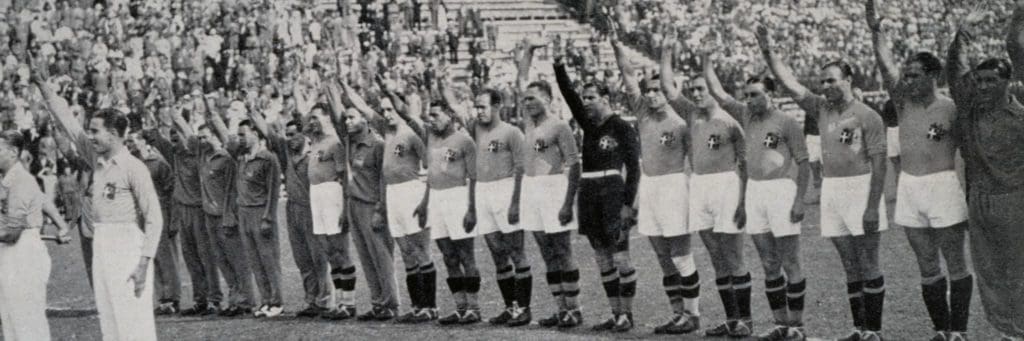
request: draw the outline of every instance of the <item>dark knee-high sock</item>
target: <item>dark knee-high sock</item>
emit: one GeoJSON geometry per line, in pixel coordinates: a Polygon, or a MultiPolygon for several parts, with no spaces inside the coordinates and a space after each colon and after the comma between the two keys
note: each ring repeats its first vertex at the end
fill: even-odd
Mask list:
{"type": "Polygon", "coordinates": [[[681,294],[683,301],[684,311],[691,315],[698,316],[700,315],[699,306],[700,284],[700,278],[698,272],[696,271],[688,275],[685,274],[681,275],[681,294]]]}
{"type": "Polygon", "coordinates": [[[421,282],[419,270],[419,266],[414,266],[406,269],[406,282],[408,293],[409,291],[410,302],[413,309],[420,308],[422,305],[422,299],[423,295],[420,283],[421,282]]]}
{"type": "MultiPolygon", "coordinates": [[[[775,315],[785,315],[787,309],[786,282],[785,277],[781,276],[775,279],[765,280],[765,292],[770,308],[775,315]]],[[[781,320],[776,316],[775,324],[781,324],[788,321],[781,320]]]]}
{"type": "Polygon", "coordinates": [[[855,282],[848,282],[847,285],[848,298],[854,327],[859,329],[864,327],[864,304],[863,281],[857,281],[855,282]]]}
{"type": "Polygon", "coordinates": [[[562,283],[562,293],[566,310],[573,310],[578,308],[577,298],[580,293],[579,285],[578,284],[580,277],[578,269],[567,271],[562,271],[561,275],[562,283]]]}
{"type": "Polygon", "coordinates": [[[936,331],[945,331],[949,330],[949,320],[950,310],[947,301],[947,290],[948,285],[945,276],[937,279],[934,283],[928,284],[922,284],[922,294],[926,308],[933,323],[933,329],[936,331]]]}
{"type": "Polygon", "coordinates": [[[620,284],[618,270],[613,268],[613,269],[601,273],[602,279],[602,284],[610,303],[613,314],[618,314],[619,312],[618,302],[620,295],[620,284]]]}
{"type": "Polygon", "coordinates": [[[749,272],[741,276],[732,276],[732,282],[733,288],[736,299],[738,318],[746,320],[751,319],[751,276],[749,272]]]}
{"type": "Polygon", "coordinates": [[[480,308],[478,299],[478,295],[480,288],[481,282],[481,278],[478,276],[473,276],[471,277],[464,277],[462,278],[464,285],[467,301],[467,309],[474,310],[479,310],[480,308]]]}
{"type": "Polygon", "coordinates": [[[429,263],[420,267],[419,279],[420,279],[419,287],[423,296],[421,302],[421,308],[436,308],[437,282],[436,274],[437,274],[433,263],[429,263]]]}
{"type": "Polygon", "coordinates": [[[446,281],[451,292],[455,300],[457,310],[462,311],[466,310],[466,302],[462,299],[464,296],[463,294],[465,290],[463,279],[462,277],[448,277],[446,281]]]}
{"type": "Polygon", "coordinates": [[[950,330],[956,332],[966,332],[970,313],[970,305],[973,289],[973,276],[969,276],[956,280],[950,282],[950,296],[949,300],[950,306],[950,330]]]}
{"type": "Polygon", "coordinates": [[[787,294],[787,304],[790,315],[790,323],[794,326],[803,326],[802,319],[804,307],[804,301],[807,279],[805,278],[799,282],[793,283],[788,283],[786,288],[787,294]]]}
{"type": "Polygon", "coordinates": [[[865,317],[865,324],[867,329],[871,331],[881,331],[884,305],[885,288],[883,275],[878,277],[864,282],[864,295],[865,317]]]}
{"type": "Polygon", "coordinates": [[[636,269],[631,269],[626,272],[620,272],[620,276],[619,280],[620,286],[620,308],[623,313],[632,313],[632,301],[636,294],[637,278],[636,269]]]}
{"type": "Polygon", "coordinates": [[[684,313],[683,300],[682,277],[677,273],[663,277],[663,286],[674,313],[680,315],[684,313]]]}
{"type": "Polygon", "coordinates": [[[512,302],[514,301],[515,281],[514,275],[515,276],[513,265],[507,265],[498,269],[496,276],[499,289],[502,298],[506,308],[512,307],[512,302]]]}
{"type": "Polygon", "coordinates": [[[344,268],[339,270],[339,277],[335,280],[336,288],[341,290],[340,304],[347,306],[351,306],[355,304],[355,288],[356,284],[355,273],[356,269],[354,265],[344,268]]]}
{"type": "Polygon", "coordinates": [[[725,312],[727,320],[734,320],[738,318],[738,314],[736,305],[736,301],[733,288],[731,281],[731,276],[716,278],[716,284],[725,312]]]}
{"type": "Polygon", "coordinates": [[[546,273],[546,280],[552,295],[556,302],[560,311],[566,310],[565,304],[562,299],[563,292],[562,291],[562,271],[552,271],[546,273]]]}
{"type": "Polygon", "coordinates": [[[515,271],[515,299],[520,307],[527,308],[530,306],[532,298],[532,283],[533,279],[531,271],[531,267],[527,266],[522,268],[517,268],[515,271]]]}

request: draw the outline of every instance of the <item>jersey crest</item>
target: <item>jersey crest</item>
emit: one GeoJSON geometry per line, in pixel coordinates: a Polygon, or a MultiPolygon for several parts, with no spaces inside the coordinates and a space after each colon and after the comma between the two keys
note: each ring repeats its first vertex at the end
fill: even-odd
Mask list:
{"type": "Polygon", "coordinates": [[[708,148],[712,150],[717,150],[721,145],[721,139],[719,135],[717,134],[711,134],[708,138],[706,143],[707,143],[708,148]]]}
{"type": "Polygon", "coordinates": [[[852,130],[848,128],[844,128],[841,132],[840,134],[839,141],[844,144],[848,145],[852,145],[854,135],[852,130]]]}
{"type": "Polygon", "coordinates": [[[764,146],[770,149],[775,149],[777,148],[780,141],[780,137],[773,132],[768,132],[764,138],[763,143],[764,146]]]}
{"type": "Polygon", "coordinates": [[[113,200],[115,197],[116,190],[116,186],[113,182],[105,184],[103,195],[109,200],[113,200]]]}
{"type": "Polygon", "coordinates": [[[600,149],[607,151],[615,149],[618,145],[618,141],[614,138],[610,136],[606,135],[601,137],[599,141],[599,145],[600,149]]]}
{"type": "Polygon", "coordinates": [[[663,132],[660,137],[659,139],[659,143],[664,146],[667,146],[665,147],[671,146],[676,139],[674,135],[670,132],[663,132]]]}
{"type": "Polygon", "coordinates": [[[928,139],[936,142],[941,141],[943,137],[947,134],[947,130],[942,125],[937,123],[932,123],[929,128],[926,135],[928,139]]]}
{"type": "Polygon", "coordinates": [[[503,150],[503,147],[505,147],[505,144],[501,142],[496,140],[493,140],[488,143],[487,147],[487,151],[488,151],[492,153],[496,153],[503,150]]]}
{"type": "Polygon", "coordinates": [[[405,151],[405,146],[401,144],[397,144],[399,145],[396,145],[393,151],[393,154],[399,157],[403,156],[403,155],[405,151]]]}
{"type": "Polygon", "coordinates": [[[458,159],[458,152],[452,149],[446,149],[446,150],[444,154],[444,159],[448,162],[452,162],[458,159]]]}
{"type": "Polygon", "coordinates": [[[549,146],[548,146],[546,141],[542,139],[537,139],[534,144],[533,149],[538,152],[542,152],[546,150],[549,146]]]}

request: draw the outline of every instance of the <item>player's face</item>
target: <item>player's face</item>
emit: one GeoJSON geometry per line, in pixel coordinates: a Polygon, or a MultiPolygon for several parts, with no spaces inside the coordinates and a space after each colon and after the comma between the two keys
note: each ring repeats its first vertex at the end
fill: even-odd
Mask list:
{"type": "Polygon", "coordinates": [[[474,99],[474,114],[479,124],[490,125],[494,120],[494,115],[492,112],[490,102],[490,96],[487,94],[481,94],[474,99]]]}
{"type": "Polygon", "coordinates": [[[435,134],[440,134],[446,131],[451,123],[451,118],[438,107],[431,107],[429,112],[425,117],[424,121],[430,128],[435,134]]]}
{"type": "MultiPolygon", "coordinates": [[[[644,90],[644,94],[649,101],[650,108],[655,109],[660,108],[666,104],[666,99],[662,91],[660,84],[648,84],[644,90]]],[[[653,81],[649,83],[655,83],[658,81],[653,81]]]]}
{"type": "Polygon", "coordinates": [[[250,151],[258,144],[258,137],[255,131],[249,126],[240,126],[238,134],[239,134],[239,141],[243,150],[250,151]]]}
{"type": "Polygon", "coordinates": [[[117,144],[115,135],[104,126],[104,119],[100,118],[91,118],[87,134],[88,138],[98,153],[103,154],[108,152],[113,149],[116,142],[117,144]]]}
{"type": "Polygon", "coordinates": [[[321,122],[324,115],[323,111],[319,109],[314,109],[309,116],[307,124],[307,132],[314,135],[318,135],[323,134],[323,123],[321,122]]]}
{"type": "Polygon", "coordinates": [[[581,96],[581,99],[588,114],[590,119],[595,119],[601,115],[608,106],[607,100],[601,96],[595,87],[585,87],[581,96]]]}
{"type": "Polygon", "coordinates": [[[0,140],[0,167],[3,167],[4,170],[8,169],[18,161],[19,161],[19,157],[17,149],[12,146],[5,140],[0,140]]]}
{"type": "Polygon", "coordinates": [[[306,141],[305,136],[300,132],[299,128],[295,125],[289,125],[286,130],[285,133],[286,138],[289,149],[293,151],[300,151],[304,148],[306,141]]]}
{"type": "Polygon", "coordinates": [[[764,113],[768,111],[770,100],[764,88],[763,84],[759,83],[747,84],[744,90],[744,98],[750,111],[756,113],[764,113]]]}
{"type": "Polygon", "coordinates": [[[389,99],[386,98],[381,101],[381,114],[390,126],[396,126],[401,118],[398,116],[393,104],[389,99]]]}
{"type": "Polygon", "coordinates": [[[530,117],[536,117],[544,113],[550,102],[550,98],[535,87],[532,87],[527,89],[522,100],[522,105],[526,113],[530,117]]]}
{"type": "Polygon", "coordinates": [[[998,100],[1005,94],[1008,86],[1008,80],[1000,76],[996,70],[979,70],[974,72],[974,78],[978,91],[985,101],[988,102],[998,100]]]}
{"type": "Polygon", "coordinates": [[[931,91],[933,86],[931,79],[924,70],[922,65],[917,62],[911,62],[904,65],[901,72],[902,76],[901,82],[912,91],[916,94],[922,94],[926,91],[931,91]]]}
{"type": "Polygon", "coordinates": [[[129,137],[125,142],[126,146],[132,154],[136,156],[140,156],[143,149],[147,148],[146,141],[142,138],[141,134],[133,133],[129,137]]]}
{"type": "Polygon", "coordinates": [[[203,143],[204,145],[211,146],[216,142],[219,142],[219,139],[214,134],[210,128],[204,127],[198,131],[197,137],[200,143],[203,143]]]}
{"type": "Polygon", "coordinates": [[[844,93],[849,93],[851,85],[849,80],[844,77],[839,67],[835,66],[831,66],[822,70],[821,69],[820,80],[823,93],[827,100],[834,102],[842,101],[844,93]]]}
{"type": "Polygon", "coordinates": [[[357,110],[353,109],[348,109],[346,112],[345,117],[347,129],[347,132],[351,134],[361,132],[365,130],[367,125],[367,121],[363,117],[357,110]]]}
{"type": "Polygon", "coordinates": [[[713,99],[709,94],[707,88],[707,84],[705,79],[701,77],[695,79],[690,82],[687,88],[687,92],[692,100],[696,103],[701,107],[706,108],[713,99]]]}

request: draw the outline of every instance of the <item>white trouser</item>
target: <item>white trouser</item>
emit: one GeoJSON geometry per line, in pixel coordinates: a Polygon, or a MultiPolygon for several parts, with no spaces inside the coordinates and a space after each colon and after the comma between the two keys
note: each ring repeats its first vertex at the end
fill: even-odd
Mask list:
{"type": "Polygon", "coordinates": [[[147,270],[144,292],[139,296],[135,296],[134,283],[128,280],[138,266],[144,241],[144,234],[137,224],[113,224],[95,223],[93,266],[94,288],[103,340],[156,340],[156,335],[152,301],[153,279],[153,266],[151,260],[147,270]]]}
{"type": "Polygon", "coordinates": [[[310,186],[310,207],[312,214],[313,235],[332,235],[341,233],[341,221],[344,211],[344,189],[340,183],[333,181],[321,183],[310,186]]]}
{"type": "Polygon", "coordinates": [[[47,284],[51,266],[50,257],[44,244],[40,239],[39,229],[30,229],[23,231],[18,242],[13,245],[0,243],[0,318],[2,322],[3,340],[49,340],[51,335],[45,313],[47,284]]]}
{"type": "Polygon", "coordinates": [[[422,230],[418,222],[418,218],[414,217],[413,213],[422,201],[426,188],[426,183],[420,179],[415,179],[400,183],[387,185],[386,190],[387,219],[390,232],[392,237],[397,238],[403,237],[417,233],[422,230]]]}

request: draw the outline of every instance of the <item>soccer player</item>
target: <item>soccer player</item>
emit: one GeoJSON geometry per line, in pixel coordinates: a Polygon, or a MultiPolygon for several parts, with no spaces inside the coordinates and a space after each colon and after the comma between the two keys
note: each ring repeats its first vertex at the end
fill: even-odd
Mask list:
{"type": "Polygon", "coordinates": [[[476,167],[476,145],[466,133],[455,130],[451,110],[445,110],[444,102],[436,101],[431,103],[425,122],[430,128],[431,134],[428,141],[428,174],[427,191],[415,212],[417,216],[427,215],[427,224],[431,230],[431,236],[436,242],[442,254],[448,273],[447,283],[456,303],[456,311],[437,321],[443,325],[476,323],[480,321],[478,295],[480,287],[480,276],[476,265],[474,251],[474,239],[477,235],[475,203],[476,167]]]}
{"type": "MultiPolygon", "coordinates": [[[[642,83],[637,80],[635,71],[626,58],[619,42],[613,38],[612,44],[625,86],[628,110],[637,117],[638,123],[643,175],[640,180],[637,197],[638,210],[637,215],[638,229],[641,234],[647,236],[656,255],[664,277],[662,282],[674,315],[665,323],[655,328],[655,334],[681,334],[693,332],[700,328],[699,307],[699,277],[690,248],[690,239],[687,207],[688,199],[689,176],[685,173],[687,152],[690,145],[690,131],[687,124],[668,103],[662,89],[660,80],[655,75],[642,83]]],[[[661,53],[671,56],[673,45],[665,44],[661,53]]]]}
{"type": "MultiPolygon", "coordinates": [[[[0,132],[0,170],[4,175],[0,183],[0,196],[2,203],[0,214],[0,230],[5,231],[0,246],[0,318],[3,322],[2,331],[6,340],[49,340],[51,336],[46,314],[46,291],[51,268],[51,261],[46,247],[41,240],[40,231],[43,225],[43,213],[49,199],[41,190],[34,178],[18,158],[25,148],[26,140],[21,133],[11,130],[0,132]]],[[[68,241],[68,226],[58,214],[51,217],[59,229],[60,242],[68,241]]]]}
{"type": "MultiPolygon", "coordinates": [[[[382,182],[384,151],[384,140],[370,129],[370,120],[377,122],[380,116],[359,100],[358,104],[345,111],[344,122],[336,119],[334,126],[339,136],[346,140],[349,175],[347,185],[348,217],[352,232],[353,241],[360,258],[370,291],[372,308],[368,313],[359,316],[359,320],[367,321],[371,320],[382,321],[389,320],[397,316],[398,301],[393,261],[394,242],[386,228],[386,187],[382,182]]],[[[343,83],[344,90],[352,98],[356,93],[343,83]]],[[[330,87],[334,93],[337,87],[330,87]]]]}
{"type": "Polygon", "coordinates": [[[387,99],[382,100],[380,107],[387,126],[383,128],[385,143],[383,161],[383,174],[386,187],[386,217],[389,230],[399,248],[406,271],[406,283],[412,307],[410,311],[396,319],[401,323],[422,323],[437,319],[436,296],[436,270],[430,255],[430,232],[426,228],[426,216],[414,217],[413,215],[419,203],[417,199],[426,189],[426,184],[420,177],[421,169],[426,166],[427,155],[424,143],[425,133],[420,124],[410,116],[407,106],[389,91],[387,99]]]}
{"type": "MultiPolygon", "coordinates": [[[[237,162],[224,147],[223,141],[231,137],[219,116],[207,112],[207,123],[199,127],[197,138],[199,140],[202,156],[200,180],[202,186],[204,219],[207,226],[211,226],[215,231],[214,251],[218,260],[218,266],[228,288],[227,299],[228,306],[219,312],[219,316],[232,317],[246,315],[252,312],[254,301],[254,292],[250,278],[252,271],[243,247],[234,205],[236,189],[237,162]]],[[[180,131],[187,135],[191,130],[183,120],[175,117],[176,125],[180,131]]]]}
{"type": "MultiPolygon", "coordinates": [[[[180,285],[177,264],[178,244],[175,238],[177,234],[170,227],[162,235],[154,261],[156,282],[154,284],[159,286],[158,290],[159,303],[154,313],[158,315],[167,315],[176,314],[179,308],[180,285]]],[[[151,149],[139,131],[130,134],[126,144],[133,156],[143,161],[149,171],[161,205],[161,210],[164,220],[168,222],[169,206],[174,186],[174,173],[169,163],[156,151],[151,149]]]]}
{"type": "Polygon", "coordinates": [[[518,85],[526,84],[526,90],[520,93],[520,110],[528,118],[524,120],[526,146],[523,150],[524,176],[521,203],[521,227],[532,232],[547,270],[546,279],[559,310],[551,316],[537,321],[542,326],[549,327],[572,328],[582,323],[582,315],[577,299],[579,292],[579,270],[572,255],[571,232],[577,228],[573,215],[580,174],[580,157],[576,141],[568,122],[557,118],[549,113],[553,96],[550,84],[544,81],[527,82],[534,49],[542,45],[539,41],[523,51],[519,64],[518,85]],[[551,189],[567,188],[565,197],[550,194],[551,189]]]}
{"type": "Polygon", "coordinates": [[[965,162],[967,196],[969,211],[971,257],[978,280],[978,286],[987,319],[1003,336],[1002,340],[1024,340],[1024,288],[1019,284],[1024,282],[1024,235],[1021,226],[1024,216],[1024,151],[1020,148],[1024,141],[1024,107],[1020,102],[1020,83],[1024,78],[1024,6],[1018,2],[1007,31],[1006,43],[1010,61],[994,58],[985,60],[971,70],[963,50],[978,31],[978,25],[986,17],[972,12],[961,25],[948,51],[946,74],[952,97],[958,109],[954,133],[965,162]],[[1011,83],[1015,94],[1011,95],[1011,83]]]}
{"type": "Polygon", "coordinates": [[[123,140],[128,127],[128,119],[116,109],[102,109],[92,116],[87,133],[72,113],[66,101],[58,96],[43,77],[38,75],[42,67],[32,60],[32,79],[42,94],[48,110],[59,128],[77,148],[79,161],[92,171],[89,188],[84,194],[90,197],[91,207],[85,212],[95,228],[93,243],[94,258],[93,281],[102,334],[105,338],[117,340],[156,340],[150,264],[156,253],[163,227],[159,201],[148,170],[144,164],[125,151],[123,140]]]}
{"type": "MultiPolygon", "coordinates": [[[[689,192],[689,232],[699,232],[702,240],[709,252],[716,275],[716,283],[726,316],[725,322],[705,330],[705,336],[720,336],[745,337],[752,334],[752,324],[750,310],[751,276],[744,266],[742,232],[745,222],[746,171],[745,166],[745,137],[740,124],[731,116],[721,109],[717,101],[708,92],[706,79],[699,76],[691,80],[688,90],[691,99],[676,90],[671,62],[671,54],[663,54],[661,60],[661,80],[663,92],[676,113],[680,113],[690,126],[690,156],[693,167],[689,192]]],[[[678,45],[676,39],[670,37],[666,43],[678,45]]]]}
{"type": "Polygon", "coordinates": [[[612,317],[594,326],[594,330],[624,332],[633,328],[632,302],[636,292],[636,269],[632,266],[629,256],[629,228],[635,219],[635,213],[633,207],[640,175],[639,170],[640,141],[634,128],[612,112],[609,90],[601,84],[589,83],[583,86],[582,95],[577,92],[565,69],[563,48],[559,47],[553,63],[558,86],[576,122],[583,130],[582,160],[583,166],[579,191],[578,214],[580,233],[586,236],[595,253],[595,257],[612,313],[612,317]],[[626,174],[621,174],[624,166],[626,174]]]}
{"type": "Polygon", "coordinates": [[[521,326],[529,323],[532,318],[529,307],[532,294],[532,280],[531,269],[523,250],[523,232],[519,224],[520,197],[523,171],[523,136],[521,131],[514,126],[501,120],[499,111],[502,104],[502,95],[493,89],[486,89],[474,98],[473,115],[467,127],[476,144],[476,203],[478,226],[477,234],[483,234],[496,268],[496,280],[506,308],[500,314],[488,320],[493,325],[521,326]]]}
{"type": "Polygon", "coordinates": [[[841,61],[826,63],[820,70],[819,76],[824,95],[813,94],[801,84],[773,49],[770,33],[766,27],[760,25],[756,30],[759,46],[772,72],[803,110],[816,119],[822,134],[823,164],[823,179],[820,209],[822,235],[832,241],[841,259],[847,278],[847,289],[855,331],[841,340],[856,340],[875,341],[881,339],[882,317],[885,290],[884,279],[878,264],[880,232],[888,229],[882,192],[886,169],[886,142],[885,130],[880,116],[864,103],[854,98],[851,85],[853,73],[849,65],[841,61]]]}
{"type": "Polygon", "coordinates": [[[739,121],[747,137],[745,150],[748,179],[745,207],[747,220],[746,232],[751,236],[760,257],[765,274],[765,292],[776,326],[757,338],[764,341],[804,340],[803,321],[804,295],[806,280],[801,271],[799,256],[800,252],[799,238],[802,220],[805,212],[803,198],[807,188],[810,170],[807,164],[807,150],[802,130],[798,121],[774,106],[770,94],[776,90],[772,78],[758,77],[748,79],[743,90],[745,103],[735,99],[724,90],[716,74],[711,56],[704,56],[704,73],[709,92],[721,105],[722,109],[739,121]],[[793,178],[794,168],[796,172],[795,182],[793,178]]]}
{"type": "MultiPolygon", "coordinates": [[[[962,341],[966,339],[970,302],[973,289],[973,277],[967,267],[965,251],[968,213],[966,197],[955,169],[956,146],[949,133],[953,127],[957,109],[952,99],[938,94],[937,85],[943,75],[944,68],[940,59],[930,52],[917,52],[903,62],[902,70],[897,70],[887,38],[882,30],[882,18],[878,15],[875,0],[866,0],[866,19],[872,34],[876,57],[901,128],[895,138],[900,142],[901,174],[898,184],[894,223],[903,227],[909,242],[917,258],[922,282],[922,294],[936,334],[932,340],[962,341]],[[939,254],[946,264],[947,274],[943,274],[939,254]]],[[[887,143],[891,145],[896,142],[888,138],[887,143]]]]}
{"type": "MultiPolygon", "coordinates": [[[[149,144],[157,149],[171,164],[174,171],[174,186],[169,225],[175,226],[169,230],[180,232],[182,255],[189,273],[193,289],[193,307],[181,311],[182,316],[202,316],[218,313],[221,298],[220,283],[213,243],[215,239],[213,227],[205,225],[199,171],[201,159],[198,143],[178,135],[175,143],[164,137],[155,129],[150,129],[144,132],[144,136],[149,144]]],[[[204,109],[199,105],[195,105],[190,110],[194,113],[204,109]]],[[[197,99],[194,103],[198,104],[201,99],[197,99]]],[[[175,131],[171,134],[180,134],[175,131]]]]}
{"type": "Polygon", "coordinates": [[[235,209],[244,250],[256,280],[262,302],[260,307],[254,312],[254,317],[275,317],[280,315],[283,310],[279,256],[280,252],[279,248],[276,211],[280,189],[280,168],[278,158],[268,150],[267,137],[255,125],[251,120],[244,120],[239,125],[237,138],[231,142],[231,147],[227,148],[238,161],[236,180],[235,209]]]}
{"type": "MultiPolygon", "coordinates": [[[[293,120],[286,123],[284,133],[272,129],[266,125],[259,113],[250,117],[255,126],[268,136],[269,149],[278,157],[278,161],[284,166],[285,189],[288,195],[286,214],[290,247],[302,280],[307,307],[295,314],[300,317],[315,317],[325,314],[331,309],[330,305],[334,287],[326,279],[329,271],[328,259],[323,247],[313,234],[313,220],[311,206],[308,170],[310,159],[307,138],[302,132],[303,128],[301,121],[293,120]]],[[[313,111],[323,110],[318,108],[313,111]]]]}

